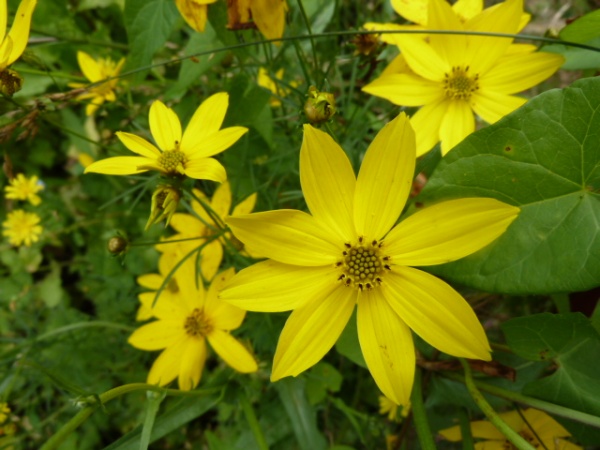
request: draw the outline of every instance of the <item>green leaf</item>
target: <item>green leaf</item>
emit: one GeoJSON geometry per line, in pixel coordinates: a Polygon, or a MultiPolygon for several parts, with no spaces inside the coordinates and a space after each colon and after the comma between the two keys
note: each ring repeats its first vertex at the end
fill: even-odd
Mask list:
{"type": "MultiPolygon", "coordinates": [[[[580,70],[600,68],[600,52],[575,47],[556,44],[544,46],[544,51],[563,55],[565,57],[565,61],[561,68],[569,70],[580,70]]],[[[600,36],[585,43],[587,45],[600,48],[600,36]]]]}
{"type": "Polygon", "coordinates": [[[357,332],[356,311],[354,311],[352,316],[341,335],[335,346],[336,351],[358,365],[365,368],[367,367],[361,350],[357,332]]]}
{"type": "MultiPolygon", "coordinates": [[[[545,313],[532,316],[517,318],[504,323],[502,327],[509,345],[518,354],[530,360],[543,360],[552,359],[558,368],[552,375],[528,383],[523,390],[525,394],[580,411],[600,416],[600,365],[594,363],[600,360],[600,337],[587,318],[579,313],[556,315],[545,313]]],[[[600,441],[600,431],[575,422],[565,421],[564,426],[584,444],[588,444],[600,441]]]]}
{"type": "Polygon", "coordinates": [[[595,10],[579,18],[568,25],[560,31],[559,35],[562,40],[579,43],[585,43],[597,37],[600,37],[600,10],[595,10]]]}
{"type": "Polygon", "coordinates": [[[455,282],[488,291],[511,293],[549,293],[588,290],[600,284],[600,135],[600,78],[590,78],[577,81],[569,88],[545,92],[493,125],[473,133],[443,158],[415,204],[429,205],[443,200],[465,197],[492,197],[522,208],[520,215],[501,237],[481,251],[455,262],[430,268],[435,273],[455,282]]]}
{"type": "Polygon", "coordinates": [[[303,379],[295,378],[286,378],[279,381],[275,384],[280,398],[291,423],[300,449],[305,450],[316,450],[325,449],[327,446],[326,440],[318,430],[316,422],[316,413],[312,406],[308,403],[305,393],[305,384],[303,379]]]}
{"type": "MultiPolygon", "coordinates": [[[[155,422],[152,431],[150,442],[153,442],[204,414],[219,402],[219,397],[215,396],[207,396],[205,397],[188,397],[183,399],[175,406],[158,417],[155,422]]],[[[140,446],[140,442],[142,427],[138,427],[115,442],[114,442],[103,450],[138,450],[140,446]]]]}
{"type": "Polygon", "coordinates": [[[343,379],[342,375],[331,365],[325,362],[320,362],[307,372],[306,392],[310,404],[315,405],[324,400],[327,394],[327,391],[338,392],[341,386],[343,379]]]}
{"type": "MultiPolygon", "coordinates": [[[[151,64],[154,53],[163,46],[171,33],[175,24],[180,16],[172,0],[127,0],[125,6],[124,17],[130,48],[130,52],[126,64],[125,71],[137,69],[151,64]]],[[[137,74],[136,79],[141,79],[143,74],[137,74]]]]}

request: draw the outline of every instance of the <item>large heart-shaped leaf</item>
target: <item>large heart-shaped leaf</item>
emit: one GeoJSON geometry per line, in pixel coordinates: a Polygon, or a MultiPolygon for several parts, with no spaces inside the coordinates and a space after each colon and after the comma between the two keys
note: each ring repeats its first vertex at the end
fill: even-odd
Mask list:
{"type": "Polygon", "coordinates": [[[432,271],[453,281],[488,291],[511,293],[549,293],[587,290],[600,284],[600,77],[579,80],[567,89],[549,91],[537,97],[495,124],[474,133],[457,146],[442,160],[417,200],[425,206],[446,199],[465,197],[493,197],[522,208],[519,217],[499,239],[481,251],[453,263],[435,267],[432,271]]]}

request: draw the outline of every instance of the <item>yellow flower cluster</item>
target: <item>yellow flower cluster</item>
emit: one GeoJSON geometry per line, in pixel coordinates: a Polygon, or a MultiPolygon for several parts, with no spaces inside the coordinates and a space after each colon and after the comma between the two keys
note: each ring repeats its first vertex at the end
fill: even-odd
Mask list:
{"type": "MultiPolygon", "coordinates": [[[[38,241],[43,229],[39,224],[41,220],[39,216],[33,212],[28,212],[22,209],[18,209],[8,213],[7,219],[2,224],[3,228],[2,235],[7,237],[10,244],[16,246],[24,245],[28,247],[33,243],[38,241]]],[[[10,181],[9,185],[4,188],[5,192],[5,198],[9,200],[26,201],[37,207],[41,202],[41,198],[36,194],[45,188],[36,175],[28,178],[23,174],[19,174],[10,181]]]]}

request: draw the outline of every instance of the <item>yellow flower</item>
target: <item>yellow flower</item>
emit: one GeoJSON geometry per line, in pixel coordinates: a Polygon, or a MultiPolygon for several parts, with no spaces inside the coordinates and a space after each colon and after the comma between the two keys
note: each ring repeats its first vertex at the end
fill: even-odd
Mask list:
{"type": "MultiPolygon", "coordinates": [[[[274,94],[269,100],[271,107],[277,107],[281,106],[281,102],[280,98],[287,96],[291,90],[282,85],[280,82],[283,78],[284,73],[284,69],[282,68],[276,72],[275,79],[270,77],[267,70],[261,67],[258,73],[257,84],[262,87],[266,88],[274,94]]],[[[297,86],[296,82],[293,81],[289,84],[293,87],[297,86]]]]}
{"type": "Polygon", "coordinates": [[[231,127],[220,129],[228,107],[228,93],[216,93],[204,101],[197,109],[183,134],[178,116],[160,101],[155,101],[150,108],[149,119],[150,129],[158,148],[139,136],[124,132],[116,132],[117,136],[125,146],[139,156],[127,156],[113,157],[95,162],[86,167],[84,173],[92,172],[113,175],[125,175],[136,174],[156,169],[165,175],[179,176],[184,175],[197,179],[205,179],[221,182],[226,180],[225,168],[212,156],[226,150],[248,131],[246,127],[231,127]]]}
{"type": "Polygon", "coordinates": [[[153,314],[159,319],[140,328],[131,335],[128,342],[136,348],[149,351],[164,349],[152,366],[147,379],[148,383],[163,386],[178,378],[179,389],[189,390],[198,385],[206,359],[206,339],[217,354],[229,365],[236,370],[243,373],[255,372],[257,368],[256,362],[248,350],[228,332],[239,328],[245,316],[245,311],[218,300],[217,293],[234,272],[232,268],[217,276],[206,293],[191,264],[184,264],[177,272],[176,277],[180,292],[176,301],[167,301],[161,298],[154,307],[153,314]]]}
{"type": "Polygon", "coordinates": [[[7,14],[7,0],[0,0],[0,72],[2,72],[20,57],[26,47],[28,40],[32,16],[37,0],[22,0],[19,6],[12,26],[8,34],[6,34],[7,14]]]}
{"type": "MultiPolygon", "coordinates": [[[[92,83],[99,83],[89,88],[87,92],[78,96],[79,100],[91,99],[90,103],[86,106],[86,115],[92,116],[105,101],[112,102],[116,101],[115,90],[119,81],[117,77],[124,65],[125,59],[123,58],[116,63],[109,58],[100,58],[96,61],[88,54],[82,51],[77,51],[77,57],[80,68],[86,78],[92,83]],[[102,83],[98,82],[111,78],[111,79],[102,83]]],[[[69,83],[69,86],[75,88],[84,88],[88,84],[80,83],[69,83]]]]}
{"type": "MultiPolygon", "coordinates": [[[[175,246],[169,246],[169,251],[162,254],[158,263],[159,274],[148,274],[142,275],[137,278],[137,284],[152,291],[139,294],[138,298],[141,304],[137,313],[136,320],[140,321],[144,321],[153,317],[153,305],[155,305],[156,294],[171,271],[179,262],[185,254],[177,250],[175,246]]],[[[177,302],[180,295],[180,290],[175,272],[161,292],[156,302],[177,302]]],[[[195,266],[193,257],[189,257],[182,265],[191,264],[193,269],[195,266]]]]}
{"type": "MultiPolygon", "coordinates": [[[[192,200],[191,205],[195,215],[180,213],[175,213],[169,224],[179,233],[169,238],[173,240],[191,238],[202,238],[202,240],[194,240],[179,243],[184,255],[215,234],[221,231],[218,225],[197,200],[192,200]]],[[[226,245],[226,240],[232,241],[232,234],[228,230],[222,237],[211,241],[202,249],[200,265],[202,276],[206,281],[212,279],[220,266],[223,256],[223,246],[226,245]]],[[[194,189],[194,195],[210,207],[216,216],[218,222],[223,223],[229,215],[232,204],[232,194],[229,182],[223,182],[215,191],[211,201],[201,191],[194,189]]],[[[257,194],[253,193],[233,208],[232,215],[249,214],[255,206],[257,194]]],[[[159,252],[167,245],[160,245],[159,252]]]]}
{"type": "Polygon", "coordinates": [[[490,198],[473,198],[448,201],[420,211],[394,226],[407,200],[415,167],[415,137],[407,118],[403,113],[380,131],[366,152],[357,179],[345,153],[329,135],[308,125],[304,125],[304,139],[300,153],[300,180],[305,200],[312,215],[296,210],[271,211],[230,218],[226,221],[238,239],[270,259],[239,272],[221,294],[222,299],[247,310],[271,312],[293,310],[281,334],[274,359],[271,379],[275,381],[286,376],[296,376],[319,361],[335,344],[357,304],[358,332],[362,353],[370,371],[383,394],[400,406],[408,403],[413,381],[415,360],[411,330],[439,350],[455,356],[490,360],[490,350],[485,333],[471,307],[453,288],[430,274],[410,267],[441,264],[461,258],[482,248],[498,237],[517,216],[519,209],[490,198]]]}
{"type": "Polygon", "coordinates": [[[10,185],[5,187],[5,199],[26,200],[35,206],[39,205],[41,201],[40,197],[35,194],[44,189],[44,185],[40,181],[37,176],[33,176],[29,179],[22,174],[19,174],[10,181],[10,185]]]}
{"type": "Polygon", "coordinates": [[[5,229],[2,231],[3,236],[7,237],[11,245],[18,246],[24,245],[28,247],[33,243],[38,241],[39,237],[43,230],[42,226],[38,225],[40,221],[40,217],[36,214],[27,212],[23,210],[14,210],[8,214],[7,218],[2,224],[5,229]]]}
{"type": "Polygon", "coordinates": [[[175,0],[175,3],[180,13],[188,25],[199,33],[204,31],[207,19],[207,9],[209,4],[217,2],[215,0],[175,0]]]}
{"type": "MultiPolygon", "coordinates": [[[[446,153],[475,129],[474,113],[489,123],[493,123],[525,103],[526,99],[512,95],[527,89],[547,78],[558,69],[565,59],[561,56],[542,52],[530,53],[529,47],[517,47],[508,52],[513,39],[464,35],[429,35],[428,43],[416,35],[395,35],[394,42],[400,47],[405,64],[395,60],[396,67],[383,73],[380,77],[363,88],[365,92],[385,98],[398,105],[423,107],[410,119],[415,130],[417,142],[417,156],[424,154],[441,140],[442,154],[446,153]]],[[[443,0],[429,0],[428,29],[484,31],[506,33],[517,33],[522,11],[522,0],[508,0],[475,16],[463,25],[448,3],[443,0]]]]}
{"type": "Polygon", "coordinates": [[[247,28],[249,24],[254,23],[258,29],[266,39],[274,39],[282,37],[285,26],[285,16],[288,8],[285,0],[228,0],[228,28],[234,30],[247,28]]]}
{"type": "MultiPolygon", "coordinates": [[[[546,413],[533,409],[525,409],[520,415],[518,411],[512,411],[499,415],[512,429],[518,433],[535,448],[544,448],[550,450],[582,450],[582,448],[562,438],[572,436],[562,426],[546,413]]],[[[493,424],[487,421],[476,421],[471,423],[471,432],[474,438],[486,439],[486,441],[475,444],[475,450],[507,450],[516,449],[493,424]]],[[[460,426],[455,426],[438,432],[446,439],[454,442],[462,440],[460,426]]]]}

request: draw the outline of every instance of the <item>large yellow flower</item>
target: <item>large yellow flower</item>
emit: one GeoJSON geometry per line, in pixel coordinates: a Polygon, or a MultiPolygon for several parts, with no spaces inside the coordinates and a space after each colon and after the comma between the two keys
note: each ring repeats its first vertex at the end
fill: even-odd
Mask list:
{"type": "MultiPolygon", "coordinates": [[[[77,51],[77,59],[81,70],[87,79],[92,83],[97,83],[103,80],[109,80],[89,88],[87,92],[78,96],[79,100],[91,99],[90,103],[86,106],[86,115],[92,116],[105,101],[112,102],[116,101],[115,90],[119,80],[115,78],[120,72],[126,59],[122,58],[116,63],[109,58],[100,58],[96,61],[88,54],[82,51],[77,51]]],[[[82,88],[88,86],[83,83],[69,83],[69,87],[82,88]]]]}
{"type": "MultiPolygon", "coordinates": [[[[511,95],[525,90],[546,79],[559,68],[564,61],[562,56],[543,52],[531,53],[529,46],[511,46],[513,39],[465,35],[430,35],[427,42],[415,35],[394,35],[393,40],[401,49],[404,65],[396,60],[394,69],[386,70],[380,77],[363,88],[365,92],[385,98],[398,105],[423,107],[410,118],[417,138],[417,156],[424,154],[441,140],[442,154],[446,153],[475,129],[474,113],[489,123],[493,123],[525,103],[527,99],[511,95]]],[[[445,0],[428,0],[428,29],[514,33],[519,30],[522,13],[522,0],[509,0],[495,7],[487,9],[463,23],[445,0]]]]}
{"type": "Polygon", "coordinates": [[[213,95],[204,101],[197,109],[183,133],[179,119],[173,111],[158,100],[151,105],[149,116],[150,129],[158,148],[141,137],[125,132],[116,132],[117,136],[125,146],[139,156],[127,156],[113,157],[98,161],[87,166],[84,173],[91,172],[114,175],[125,175],[136,174],[152,170],[156,170],[166,175],[186,175],[191,178],[212,180],[223,183],[226,179],[225,168],[212,156],[226,150],[248,131],[246,127],[231,127],[220,129],[228,107],[228,93],[222,92],[213,95]]]}
{"type": "Polygon", "coordinates": [[[247,310],[271,312],[293,310],[281,334],[273,363],[272,380],[298,375],[319,361],[336,342],[357,304],[358,330],[360,345],[367,365],[381,391],[397,404],[407,404],[413,382],[415,359],[411,329],[436,348],[451,355],[490,360],[490,350],[484,331],[469,304],[448,285],[430,274],[410,267],[439,264],[458,259],[477,251],[498,237],[517,216],[519,209],[490,198],[473,198],[448,201],[423,210],[394,226],[407,200],[415,166],[415,137],[406,115],[401,114],[380,131],[367,150],[357,179],[345,153],[330,136],[308,125],[304,126],[304,139],[300,154],[300,179],[305,199],[312,215],[297,210],[281,210],[231,217],[227,221],[236,236],[251,250],[255,249],[270,259],[251,266],[236,275],[221,294],[222,299],[247,310]]]}
{"type": "Polygon", "coordinates": [[[10,185],[5,187],[5,198],[19,200],[28,200],[32,205],[36,206],[41,203],[41,198],[36,194],[40,191],[44,189],[44,185],[40,181],[35,175],[30,178],[25,177],[25,175],[20,173],[10,181],[10,185]]]}
{"type": "Polygon", "coordinates": [[[165,385],[178,378],[179,389],[186,390],[194,388],[200,381],[207,354],[206,339],[217,354],[231,367],[242,373],[249,373],[257,370],[256,361],[247,349],[228,332],[239,328],[245,316],[245,311],[218,300],[217,294],[224,284],[235,272],[231,269],[217,276],[206,293],[197,277],[194,264],[183,264],[176,274],[180,294],[175,302],[160,298],[153,309],[153,315],[159,319],[140,328],[131,335],[128,342],[136,348],[150,351],[164,349],[153,365],[148,375],[147,383],[165,385]]]}
{"type": "Polygon", "coordinates": [[[37,0],[22,0],[19,6],[12,26],[8,34],[6,34],[7,16],[7,0],[0,0],[0,73],[19,58],[26,47],[28,40],[32,16],[37,0]]]}
{"type": "Polygon", "coordinates": [[[188,25],[198,32],[203,32],[206,26],[208,5],[217,1],[215,0],[175,0],[175,3],[180,13],[188,25]]]}
{"type": "Polygon", "coordinates": [[[288,8],[285,0],[228,0],[228,28],[233,29],[240,29],[247,28],[247,24],[254,23],[258,29],[266,39],[274,39],[282,37],[285,26],[285,16],[288,8]]]}
{"type": "Polygon", "coordinates": [[[6,220],[2,224],[4,229],[2,233],[5,237],[7,237],[11,245],[18,246],[24,245],[28,247],[33,243],[38,241],[43,229],[40,224],[40,218],[37,214],[18,209],[9,213],[6,220]]]}
{"type": "MultiPolygon", "coordinates": [[[[580,446],[563,439],[572,435],[549,415],[541,411],[533,409],[526,409],[520,415],[518,411],[511,411],[499,415],[512,429],[518,433],[535,448],[544,448],[550,450],[583,450],[580,446]]],[[[475,450],[505,450],[515,448],[493,424],[487,421],[476,421],[471,423],[471,432],[473,437],[485,439],[487,441],[475,443],[475,450]]],[[[462,440],[461,430],[458,425],[438,432],[446,439],[454,442],[462,440]]]]}

